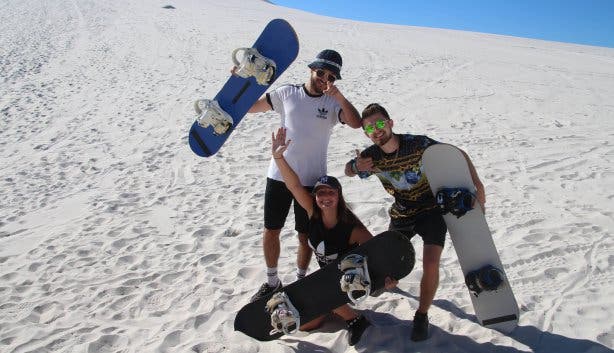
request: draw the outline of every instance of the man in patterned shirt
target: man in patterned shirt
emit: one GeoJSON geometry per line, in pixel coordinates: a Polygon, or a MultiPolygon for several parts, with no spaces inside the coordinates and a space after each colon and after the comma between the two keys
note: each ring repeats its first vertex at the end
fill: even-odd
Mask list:
{"type": "MultiPolygon", "coordinates": [[[[374,144],[361,152],[357,152],[357,157],[348,162],[345,167],[345,174],[351,177],[357,175],[362,179],[376,174],[386,191],[394,197],[395,201],[389,210],[390,220],[389,230],[398,231],[411,238],[416,234],[420,235],[424,241],[423,254],[423,273],[421,281],[419,306],[415,315],[411,340],[420,341],[427,339],[429,323],[427,313],[433,301],[439,282],[439,266],[447,229],[445,222],[437,206],[426,177],[421,173],[420,166],[422,155],[426,148],[438,142],[426,136],[392,133],[393,122],[388,113],[381,105],[375,103],[369,105],[363,110],[361,122],[365,133],[374,144]]],[[[477,200],[484,210],[485,196],[484,189],[475,169],[467,154],[463,152],[467,160],[476,191],[477,200]]]]}

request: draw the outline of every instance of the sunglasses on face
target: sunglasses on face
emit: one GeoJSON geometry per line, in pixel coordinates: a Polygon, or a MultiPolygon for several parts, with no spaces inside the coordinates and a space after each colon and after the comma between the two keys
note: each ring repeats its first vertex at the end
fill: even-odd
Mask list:
{"type": "Polygon", "coordinates": [[[315,71],[317,76],[317,77],[322,78],[326,76],[326,80],[331,83],[335,82],[337,78],[333,75],[329,74],[327,75],[325,71],[320,69],[319,69],[315,71]]]}
{"type": "Polygon", "coordinates": [[[369,125],[364,126],[364,130],[367,134],[371,134],[375,131],[376,127],[378,129],[383,129],[386,125],[386,121],[383,119],[379,119],[375,122],[375,126],[371,124],[369,125]]]}

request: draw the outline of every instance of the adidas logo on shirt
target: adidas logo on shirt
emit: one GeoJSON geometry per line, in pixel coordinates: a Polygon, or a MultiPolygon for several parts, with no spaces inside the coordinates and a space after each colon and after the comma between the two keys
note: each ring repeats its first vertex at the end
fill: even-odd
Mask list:
{"type": "Polygon", "coordinates": [[[323,119],[327,119],[328,111],[326,108],[318,108],[318,112],[316,116],[317,117],[323,119]]]}

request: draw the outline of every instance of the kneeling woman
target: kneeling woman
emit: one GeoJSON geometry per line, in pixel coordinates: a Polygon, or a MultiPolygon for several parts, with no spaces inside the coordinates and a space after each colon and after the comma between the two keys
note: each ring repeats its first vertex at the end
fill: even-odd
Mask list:
{"type": "MultiPolygon", "coordinates": [[[[335,177],[325,176],[319,178],[311,194],[302,184],[297,175],[284,158],[283,153],[292,141],[286,141],[286,132],[284,128],[280,128],[277,133],[272,135],[272,151],[273,157],[281,173],[287,188],[310,217],[308,239],[310,247],[314,250],[319,266],[323,267],[332,262],[354,248],[372,238],[371,234],[346,205],[342,195],[341,185],[335,177]]],[[[350,345],[355,345],[360,339],[363,332],[370,324],[365,317],[356,313],[349,305],[345,304],[332,311],[347,322],[349,334],[348,340],[350,345]]],[[[300,326],[300,330],[305,331],[313,330],[322,324],[326,317],[322,316],[300,326]]],[[[397,284],[387,281],[388,288],[397,284]]]]}

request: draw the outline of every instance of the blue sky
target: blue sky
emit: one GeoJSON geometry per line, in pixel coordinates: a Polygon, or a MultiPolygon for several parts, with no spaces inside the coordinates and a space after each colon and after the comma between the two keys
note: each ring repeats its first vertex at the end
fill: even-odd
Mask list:
{"type": "Polygon", "coordinates": [[[344,18],[362,21],[464,30],[574,43],[614,48],[614,0],[487,0],[378,0],[363,1],[355,0],[270,0],[275,4],[333,17],[344,18]]]}

